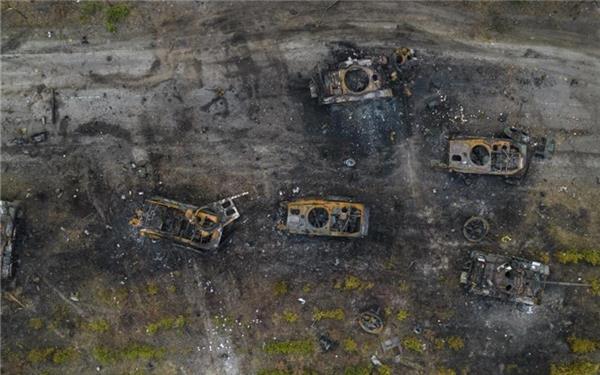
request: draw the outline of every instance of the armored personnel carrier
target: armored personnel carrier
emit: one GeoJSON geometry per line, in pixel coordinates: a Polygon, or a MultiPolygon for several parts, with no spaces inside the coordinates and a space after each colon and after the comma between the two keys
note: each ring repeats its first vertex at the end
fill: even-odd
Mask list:
{"type": "Polygon", "coordinates": [[[368,231],[368,210],[364,204],[336,198],[328,199],[330,200],[317,198],[313,199],[301,199],[291,202],[283,202],[282,204],[286,209],[286,216],[278,228],[294,234],[302,234],[320,236],[349,237],[353,238],[366,236],[368,231]]]}

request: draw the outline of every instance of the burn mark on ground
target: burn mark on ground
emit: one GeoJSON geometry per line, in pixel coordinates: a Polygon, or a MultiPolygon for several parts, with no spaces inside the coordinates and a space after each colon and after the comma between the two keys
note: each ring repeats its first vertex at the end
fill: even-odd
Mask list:
{"type": "Polygon", "coordinates": [[[110,135],[116,138],[131,142],[132,138],[130,131],[127,130],[117,125],[98,120],[94,120],[79,126],[77,128],[74,132],[80,135],[93,137],[106,135],[110,135]]]}

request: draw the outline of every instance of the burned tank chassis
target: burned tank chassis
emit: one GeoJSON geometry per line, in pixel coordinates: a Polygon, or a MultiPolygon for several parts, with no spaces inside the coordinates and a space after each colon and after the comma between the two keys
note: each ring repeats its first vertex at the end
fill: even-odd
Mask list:
{"type": "Polygon", "coordinates": [[[549,273],[549,267],[541,263],[521,258],[473,251],[465,265],[460,281],[466,291],[473,294],[526,305],[535,305],[540,304],[545,281],[549,273]]]}
{"type": "Polygon", "coordinates": [[[388,58],[374,58],[354,59],[350,58],[343,62],[329,66],[317,66],[310,84],[311,97],[318,98],[320,104],[327,104],[342,103],[379,98],[392,97],[393,93],[389,83],[388,75],[385,70],[385,64],[388,58]]]}
{"type": "Polygon", "coordinates": [[[140,228],[139,232],[141,236],[156,239],[164,239],[189,249],[204,253],[218,248],[227,230],[234,221],[241,216],[232,200],[247,193],[240,195],[224,199],[199,207],[159,197],[155,197],[146,201],[140,222],[140,228]]]}
{"type": "Polygon", "coordinates": [[[348,201],[305,198],[290,202],[283,202],[282,205],[285,209],[286,213],[282,223],[280,223],[279,228],[293,234],[300,234],[320,236],[347,237],[363,237],[367,235],[368,229],[368,218],[369,210],[361,203],[357,203],[348,201]]]}

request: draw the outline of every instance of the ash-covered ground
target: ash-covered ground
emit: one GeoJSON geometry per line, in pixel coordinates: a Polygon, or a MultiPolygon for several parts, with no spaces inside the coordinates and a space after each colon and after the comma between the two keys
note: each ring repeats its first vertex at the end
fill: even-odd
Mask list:
{"type": "Polygon", "coordinates": [[[553,281],[589,283],[600,278],[598,264],[560,262],[560,252],[600,251],[600,44],[598,3],[458,3],[294,2],[206,3],[10,2],[2,2],[1,199],[22,201],[23,215],[18,227],[16,277],[2,285],[2,373],[17,374],[550,374],[567,367],[596,375],[600,354],[600,298],[588,287],[547,286],[540,306],[525,312],[510,304],[465,294],[457,280],[470,249],[548,261],[553,281]],[[199,205],[245,191],[251,194],[236,201],[242,216],[218,252],[204,257],[164,242],[141,241],[129,221],[146,197],[157,195],[199,205]],[[535,136],[556,139],[557,149],[551,160],[535,159],[521,185],[508,184],[499,176],[460,176],[431,166],[446,157],[448,137],[455,134],[492,136],[507,126],[519,126],[535,136]],[[405,64],[393,98],[322,107],[309,95],[308,82],[315,65],[352,56],[385,54],[402,45],[416,49],[418,59],[405,64]],[[280,202],[303,196],[351,196],[369,206],[371,214],[368,238],[352,240],[291,236],[276,230],[280,202]],[[371,305],[380,305],[386,328],[380,335],[367,334],[355,323],[356,314],[371,305]],[[491,229],[484,241],[475,245],[462,238],[463,221],[476,214],[488,218],[491,229]],[[398,364],[380,343],[395,336],[404,344],[398,364]],[[324,353],[317,339],[324,334],[339,345],[324,353]],[[39,143],[17,141],[46,130],[49,138],[39,143]],[[581,352],[568,338],[598,343],[581,352]],[[343,163],[350,157],[357,162],[351,169],[343,163]]]}

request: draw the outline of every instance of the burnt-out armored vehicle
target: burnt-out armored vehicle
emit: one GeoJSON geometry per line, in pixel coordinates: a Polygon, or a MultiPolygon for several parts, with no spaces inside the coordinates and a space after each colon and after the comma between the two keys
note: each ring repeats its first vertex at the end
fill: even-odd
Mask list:
{"type": "Polygon", "coordinates": [[[368,224],[369,212],[364,204],[353,202],[344,198],[337,198],[333,197],[329,199],[309,198],[301,199],[291,202],[283,202],[282,205],[286,210],[286,216],[278,226],[278,228],[293,234],[301,234],[319,236],[348,237],[352,238],[363,237],[367,235],[368,231],[368,224]]]}
{"type": "Polygon", "coordinates": [[[496,298],[501,300],[529,305],[535,305],[540,304],[545,281],[549,274],[549,267],[539,262],[527,260],[522,258],[472,251],[463,271],[460,276],[460,282],[468,292],[478,295],[496,298]]]}
{"type": "Polygon", "coordinates": [[[14,251],[14,247],[16,235],[16,227],[17,219],[20,214],[20,207],[18,202],[0,201],[0,238],[1,256],[0,260],[1,264],[1,279],[5,280],[9,279],[13,276],[15,256],[14,251]]]}
{"type": "Polygon", "coordinates": [[[218,248],[225,232],[240,215],[234,203],[234,199],[238,198],[248,193],[238,195],[213,202],[201,207],[183,203],[168,199],[157,197],[146,200],[144,207],[130,223],[139,228],[139,235],[154,239],[164,239],[199,252],[207,252],[218,248]]]}
{"type": "Polygon", "coordinates": [[[496,175],[514,178],[525,176],[533,156],[545,158],[550,158],[555,148],[554,142],[545,138],[535,140],[523,131],[513,128],[506,128],[502,134],[496,137],[457,136],[450,139],[448,149],[448,170],[459,173],[496,175]]]}
{"type": "Polygon", "coordinates": [[[398,48],[390,57],[386,56],[355,58],[350,57],[346,60],[332,65],[324,66],[317,66],[309,85],[311,97],[317,98],[320,104],[330,104],[351,102],[372,99],[390,97],[394,96],[391,86],[391,81],[397,78],[399,66],[414,58],[414,50],[407,48],[398,48]]]}

